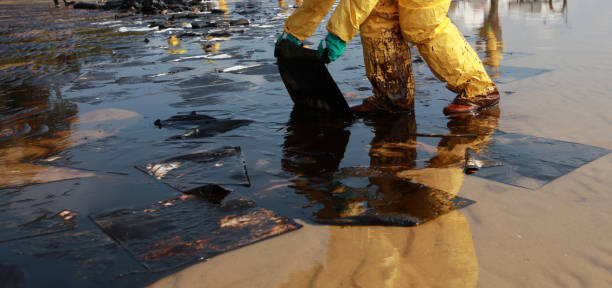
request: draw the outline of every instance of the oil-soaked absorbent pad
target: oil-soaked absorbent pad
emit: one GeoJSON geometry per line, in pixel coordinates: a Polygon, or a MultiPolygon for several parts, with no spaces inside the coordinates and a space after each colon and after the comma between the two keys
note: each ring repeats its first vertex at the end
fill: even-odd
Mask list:
{"type": "Polygon", "coordinates": [[[372,168],[360,167],[346,167],[337,172],[334,177],[338,187],[331,192],[331,198],[324,208],[317,213],[317,222],[329,224],[348,225],[375,225],[398,226],[411,226],[418,225],[454,210],[468,206],[476,202],[471,200],[453,195],[446,192],[385,173],[372,168]]]}
{"type": "Polygon", "coordinates": [[[136,168],[164,182],[182,192],[187,192],[210,184],[227,185],[251,185],[246,170],[245,161],[240,147],[222,147],[208,151],[198,151],[188,154],[170,158],[162,161],[154,161],[141,166],[136,166],[136,168]]]}
{"type": "Polygon", "coordinates": [[[324,64],[319,61],[316,56],[316,50],[299,47],[283,39],[278,49],[278,68],[282,79],[296,107],[305,107],[324,110],[332,113],[340,118],[351,118],[352,114],[346,100],[328,71],[324,64]]]}
{"type": "Polygon", "coordinates": [[[203,114],[197,114],[194,110],[192,113],[176,115],[168,119],[162,120],[158,119],[153,123],[160,128],[165,127],[169,127],[181,129],[188,129],[190,130],[180,135],[173,136],[169,139],[185,139],[211,137],[223,133],[248,125],[252,122],[251,120],[231,119],[219,119],[203,114]]]}
{"type": "Polygon", "coordinates": [[[93,221],[109,235],[117,241],[149,269],[154,271],[171,269],[195,261],[204,260],[219,254],[268,238],[298,229],[302,226],[272,211],[257,207],[253,201],[241,198],[228,201],[219,205],[211,203],[192,195],[185,195],[178,198],[158,202],[150,206],[138,209],[123,209],[89,216],[93,221]]]}
{"type": "Polygon", "coordinates": [[[466,157],[471,166],[480,159],[501,163],[501,165],[484,165],[489,167],[480,167],[474,175],[486,179],[511,185],[535,190],[560,177],[588,163],[608,154],[610,150],[604,148],[532,136],[496,131],[487,147],[477,152],[469,151],[466,157]]]}

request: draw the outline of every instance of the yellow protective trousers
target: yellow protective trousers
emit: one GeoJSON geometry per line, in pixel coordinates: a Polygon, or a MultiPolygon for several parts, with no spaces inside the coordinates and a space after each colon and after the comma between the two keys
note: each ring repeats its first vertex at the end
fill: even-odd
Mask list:
{"type": "MultiPolygon", "coordinates": [[[[446,15],[452,0],[395,0],[398,4],[399,15],[398,19],[402,35],[404,39],[417,45],[420,53],[436,77],[447,83],[447,88],[468,98],[478,95],[484,95],[496,87],[487,74],[478,56],[456,27],[446,15]]],[[[360,29],[365,29],[362,25],[375,8],[376,4],[381,0],[341,0],[331,17],[327,26],[328,31],[347,42],[355,36],[360,29]]]]}
{"type": "Polygon", "coordinates": [[[397,0],[379,0],[373,10],[360,26],[360,33],[363,50],[364,62],[366,70],[366,75],[373,87],[373,96],[364,100],[364,105],[379,110],[414,110],[414,79],[412,68],[410,49],[407,42],[402,38],[398,17],[398,9],[397,0]]]}

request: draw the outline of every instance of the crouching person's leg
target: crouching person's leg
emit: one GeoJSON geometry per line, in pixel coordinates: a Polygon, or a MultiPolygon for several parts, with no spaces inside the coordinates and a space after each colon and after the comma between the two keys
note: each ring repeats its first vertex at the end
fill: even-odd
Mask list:
{"type": "Polygon", "coordinates": [[[373,87],[373,96],[364,100],[362,105],[352,108],[356,112],[363,112],[381,110],[388,111],[409,110],[414,110],[414,79],[412,69],[410,50],[408,44],[402,37],[398,19],[397,0],[381,0],[360,28],[366,74],[373,87]]]}

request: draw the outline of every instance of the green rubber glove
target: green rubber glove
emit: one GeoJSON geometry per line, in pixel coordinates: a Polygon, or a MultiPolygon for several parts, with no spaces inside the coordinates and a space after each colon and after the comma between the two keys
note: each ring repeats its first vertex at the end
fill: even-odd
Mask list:
{"type": "Polygon", "coordinates": [[[280,42],[284,39],[286,39],[293,44],[300,46],[302,46],[302,44],[300,40],[298,39],[293,35],[292,34],[283,32],[279,37],[276,42],[276,46],[280,45],[280,42]]]}
{"type": "Polygon", "coordinates": [[[325,39],[321,41],[318,47],[317,56],[322,62],[326,63],[330,63],[338,59],[338,57],[342,55],[346,47],[346,43],[341,39],[335,35],[328,33],[325,39]]]}
{"type": "Polygon", "coordinates": [[[277,57],[277,51],[282,40],[285,39],[289,41],[289,42],[298,46],[302,46],[302,42],[294,36],[292,34],[283,32],[278,38],[275,44],[275,47],[274,56],[277,57]]]}

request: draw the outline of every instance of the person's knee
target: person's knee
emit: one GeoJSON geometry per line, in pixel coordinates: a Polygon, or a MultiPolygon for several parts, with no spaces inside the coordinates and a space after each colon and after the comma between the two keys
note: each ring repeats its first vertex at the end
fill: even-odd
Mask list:
{"type": "Polygon", "coordinates": [[[434,39],[450,23],[450,19],[446,16],[451,0],[436,1],[428,0],[399,0],[399,21],[401,28],[403,37],[408,41],[417,44],[425,43],[434,39]]]}
{"type": "Polygon", "coordinates": [[[386,36],[380,35],[386,33],[393,33],[399,31],[398,14],[396,10],[395,13],[383,13],[379,11],[374,11],[366,20],[365,22],[361,24],[359,28],[361,37],[374,38],[383,38],[386,36]]]}

